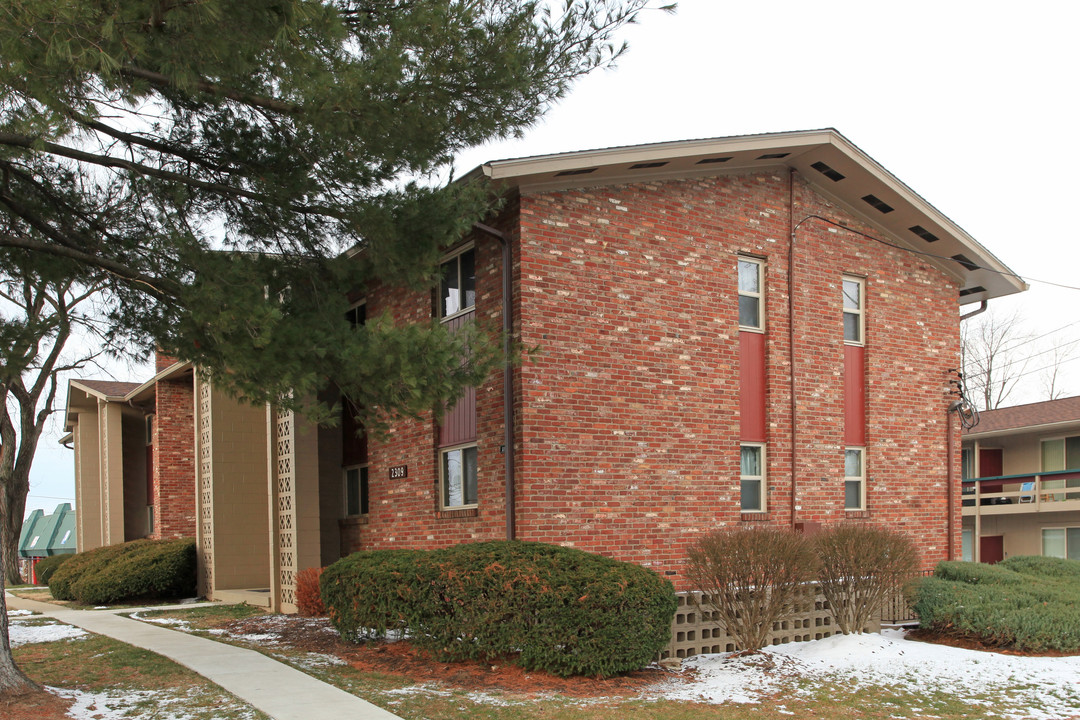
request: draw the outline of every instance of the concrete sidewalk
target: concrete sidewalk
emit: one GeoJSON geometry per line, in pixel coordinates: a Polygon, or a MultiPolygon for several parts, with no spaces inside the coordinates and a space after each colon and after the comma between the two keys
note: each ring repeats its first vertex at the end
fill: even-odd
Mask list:
{"type": "MultiPolygon", "coordinates": [[[[52,604],[19,598],[6,592],[7,608],[30,610],[101,635],[163,655],[189,668],[277,720],[309,720],[314,717],[335,717],[359,720],[399,720],[398,716],[260,653],[117,615],[142,610],[138,608],[126,608],[122,610],[73,610],[52,604]]],[[[157,607],[144,610],[161,610],[157,607]]]]}

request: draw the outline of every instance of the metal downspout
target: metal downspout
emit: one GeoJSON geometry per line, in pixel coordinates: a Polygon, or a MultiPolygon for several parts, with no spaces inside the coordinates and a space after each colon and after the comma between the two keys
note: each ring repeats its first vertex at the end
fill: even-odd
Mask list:
{"type": "Polygon", "coordinates": [[[487,225],[476,222],[474,228],[499,240],[502,248],[502,306],[504,349],[504,384],[503,393],[504,415],[504,452],[506,540],[516,540],[516,508],[514,447],[515,437],[514,432],[513,397],[513,369],[510,353],[510,341],[512,330],[512,264],[511,249],[505,233],[487,225]]]}
{"type": "Polygon", "coordinates": [[[792,167],[789,171],[789,242],[788,265],[789,360],[790,376],[791,470],[790,520],[792,529],[796,529],[797,517],[797,420],[795,326],[795,251],[796,227],[794,217],[794,177],[795,171],[792,167]]]}
{"type": "Polygon", "coordinates": [[[955,503],[954,490],[955,479],[954,462],[954,447],[955,435],[953,415],[953,409],[951,406],[946,413],[947,426],[946,430],[947,446],[947,560],[955,560],[954,523],[954,507],[955,503]]]}

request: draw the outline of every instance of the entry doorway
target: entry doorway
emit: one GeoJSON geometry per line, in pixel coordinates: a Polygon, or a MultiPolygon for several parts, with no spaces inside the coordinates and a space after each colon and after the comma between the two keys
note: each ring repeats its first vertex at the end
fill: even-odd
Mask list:
{"type": "Polygon", "coordinates": [[[999,535],[997,536],[984,536],[980,538],[980,561],[987,564],[995,564],[1004,559],[1003,544],[1003,536],[999,535]]]}

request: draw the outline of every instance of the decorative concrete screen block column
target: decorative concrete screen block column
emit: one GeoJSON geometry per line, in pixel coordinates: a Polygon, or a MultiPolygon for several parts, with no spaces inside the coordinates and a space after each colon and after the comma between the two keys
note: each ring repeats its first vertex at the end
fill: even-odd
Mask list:
{"type": "Polygon", "coordinates": [[[276,490],[278,553],[278,583],[281,604],[295,605],[295,575],[297,571],[295,553],[296,539],[295,535],[294,450],[295,416],[290,411],[277,411],[276,416],[276,490]]]}
{"type": "Polygon", "coordinates": [[[197,465],[198,509],[199,595],[209,596],[214,586],[213,563],[214,530],[213,513],[213,493],[211,411],[211,386],[200,379],[196,379],[196,394],[198,406],[197,435],[197,465]]]}
{"type": "Polygon", "coordinates": [[[101,473],[101,492],[103,515],[103,544],[110,545],[125,542],[124,525],[123,482],[122,408],[118,403],[99,402],[100,435],[102,464],[101,473]]]}

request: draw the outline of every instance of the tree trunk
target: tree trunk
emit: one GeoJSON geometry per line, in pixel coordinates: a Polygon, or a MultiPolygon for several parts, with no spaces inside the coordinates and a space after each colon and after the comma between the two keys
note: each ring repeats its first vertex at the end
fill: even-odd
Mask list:
{"type": "MultiPolygon", "coordinates": [[[[18,547],[22,528],[29,485],[27,478],[11,477],[8,482],[0,484],[0,544],[3,548],[3,562],[1,568],[7,585],[16,585],[26,581],[20,575],[18,564],[18,547]]],[[[12,475],[20,475],[17,469],[12,475]]]]}
{"type": "MultiPolygon", "coordinates": [[[[6,696],[17,695],[42,689],[36,683],[31,680],[15,665],[9,641],[9,627],[3,577],[0,574],[0,696],[6,696]]],[[[6,555],[2,544],[0,544],[0,560],[6,555]]]]}

